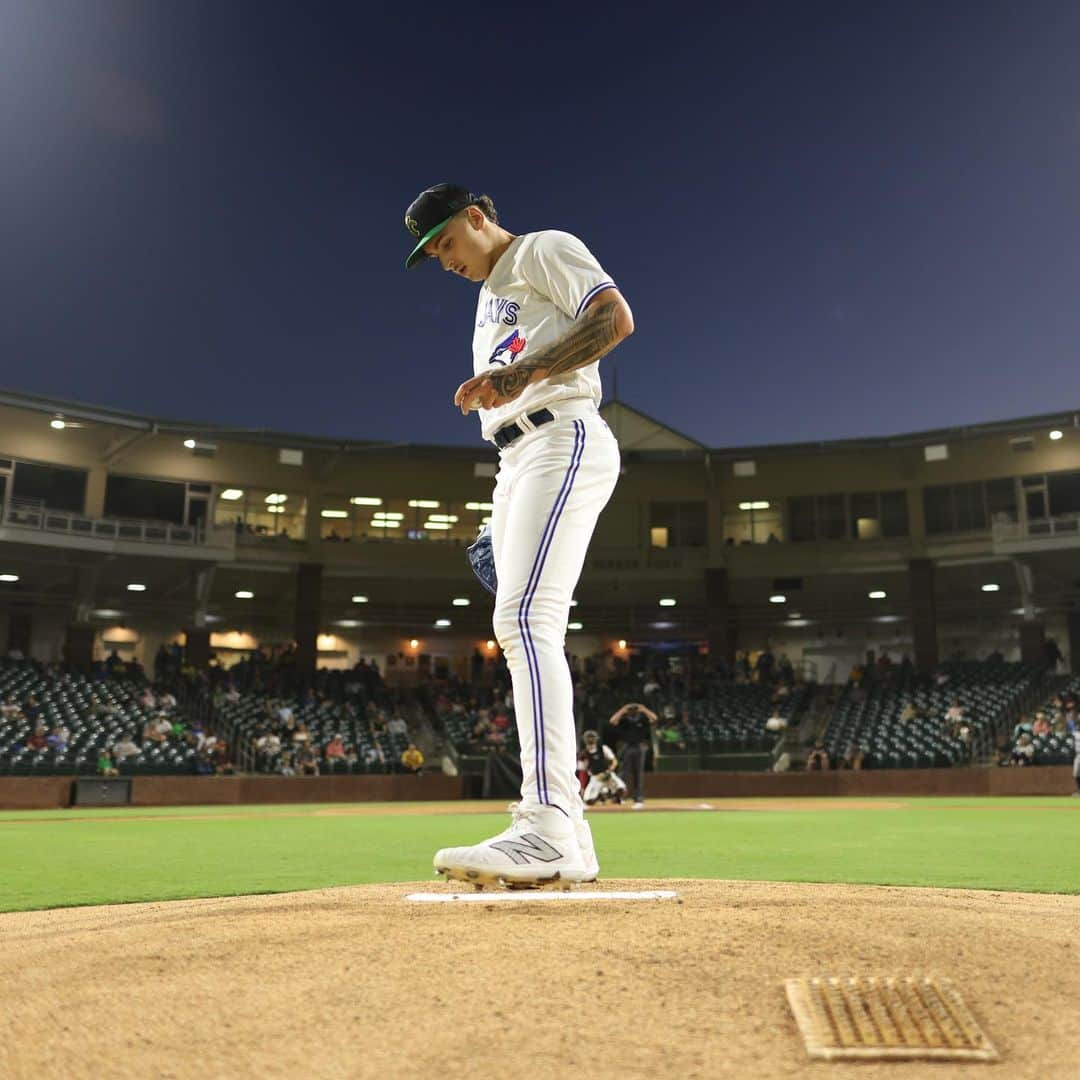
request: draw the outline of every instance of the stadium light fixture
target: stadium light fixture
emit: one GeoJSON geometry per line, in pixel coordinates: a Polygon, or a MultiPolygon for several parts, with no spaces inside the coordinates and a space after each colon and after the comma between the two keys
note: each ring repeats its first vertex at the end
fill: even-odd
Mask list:
{"type": "Polygon", "coordinates": [[[408,501],[409,508],[437,509],[441,506],[440,501],[423,499],[412,499],[408,501]]]}
{"type": "Polygon", "coordinates": [[[478,502],[470,501],[465,504],[465,509],[472,511],[485,511],[489,512],[493,510],[493,504],[489,502],[478,502]]]}
{"type": "Polygon", "coordinates": [[[364,604],[368,603],[368,598],[366,595],[362,595],[358,594],[351,597],[351,601],[356,604],[364,604]]]}
{"type": "Polygon", "coordinates": [[[266,507],[267,512],[274,514],[284,514],[286,511],[285,507],[280,505],[271,505],[266,507]]]}
{"type": "Polygon", "coordinates": [[[398,522],[404,519],[404,514],[401,512],[387,511],[376,511],[372,513],[373,520],[384,520],[394,522],[398,522]]]}
{"type": "Polygon", "coordinates": [[[769,602],[775,604],[781,604],[786,603],[786,595],[782,594],[772,594],[769,598],[769,602]]]}
{"type": "Polygon", "coordinates": [[[414,638],[409,641],[410,648],[414,649],[418,648],[419,644],[419,640],[414,638]]]}
{"type": "Polygon", "coordinates": [[[129,583],[127,586],[127,591],[134,592],[145,592],[147,589],[147,585],[140,583],[129,583]]]}
{"type": "Polygon", "coordinates": [[[336,509],[324,509],[320,511],[323,518],[344,519],[348,518],[348,511],[336,509]]]}
{"type": "Polygon", "coordinates": [[[122,611],[115,609],[95,609],[93,613],[96,617],[107,619],[117,618],[122,617],[124,613],[122,611]]]}
{"type": "Polygon", "coordinates": [[[619,639],[618,644],[619,649],[624,650],[627,648],[627,643],[626,639],[619,639]]]}
{"type": "Polygon", "coordinates": [[[583,624],[579,622],[571,622],[567,624],[567,629],[573,631],[579,631],[583,629],[583,624]]]}
{"type": "Polygon", "coordinates": [[[788,618],[783,624],[784,626],[794,628],[801,628],[811,625],[810,620],[801,618],[788,618]]]}
{"type": "Polygon", "coordinates": [[[486,646],[489,651],[494,651],[496,644],[493,639],[487,639],[486,646]]]}
{"type": "Polygon", "coordinates": [[[285,503],[288,497],[285,493],[271,493],[266,496],[264,501],[268,504],[273,505],[279,505],[285,503]]]}
{"type": "Polygon", "coordinates": [[[885,599],[887,595],[886,591],[882,590],[873,590],[868,593],[868,597],[871,599],[885,599]]]}
{"type": "Polygon", "coordinates": [[[995,583],[986,583],[981,586],[981,590],[984,592],[996,592],[1000,590],[999,584],[995,583]]]}
{"type": "Polygon", "coordinates": [[[452,599],[452,606],[459,607],[468,607],[471,603],[470,599],[465,597],[456,597],[452,599]]]}
{"type": "Polygon", "coordinates": [[[234,596],[238,599],[253,599],[255,595],[253,591],[247,590],[240,590],[235,592],[234,596]]]}
{"type": "Polygon", "coordinates": [[[738,504],[740,511],[766,510],[769,509],[770,505],[769,501],[765,500],[759,500],[755,501],[743,501],[738,504]]]}
{"type": "Polygon", "coordinates": [[[241,499],[245,492],[241,489],[227,488],[220,493],[220,498],[227,501],[235,501],[241,499]]]}
{"type": "Polygon", "coordinates": [[[457,523],[459,519],[457,515],[449,514],[429,514],[429,521],[438,522],[457,523]]]}
{"type": "Polygon", "coordinates": [[[675,622],[665,621],[655,621],[650,624],[652,628],[664,630],[673,628],[677,625],[675,622]]]}
{"type": "Polygon", "coordinates": [[[365,624],[361,620],[351,619],[339,619],[334,622],[334,625],[342,628],[351,629],[361,627],[365,624]]]}
{"type": "Polygon", "coordinates": [[[449,628],[451,625],[451,620],[444,618],[440,618],[435,621],[434,626],[441,629],[449,628]]]}
{"type": "Polygon", "coordinates": [[[578,606],[578,600],[575,598],[573,598],[570,603],[570,607],[574,607],[578,606]]]}
{"type": "Polygon", "coordinates": [[[194,449],[196,445],[196,440],[188,438],[190,439],[184,439],[183,443],[184,447],[188,449],[194,449]]]}
{"type": "Polygon", "coordinates": [[[384,500],[380,497],[366,497],[356,496],[349,499],[351,505],[364,506],[381,506],[384,500]]]}
{"type": "Polygon", "coordinates": [[[660,607],[664,607],[668,608],[677,606],[677,602],[675,598],[665,597],[659,599],[658,603],[660,607]]]}
{"type": "Polygon", "coordinates": [[[424,524],[424,529],[428,530],[441,531],[451,530],[452,526],[450,522],[427,520],[424,524]]]}
{"type": "Polygon", "coordinates": [[[10,573],[0,574],[0,582],[11,583],[17,582],[20,580],[19,575],[10,573]]]}
{"type": "Polygon", "coordinates": [[[65,421],[61,417],[56,417],[50,421],[50,427],[55,430],[64,430],[67,426],[65,421]]]}
{"type": "Polygon", "coordinates": [[[1059,440],[1063,438],[1063,431],[1056,429],[1049,431],[1049,438],[1054,441],[1059,440]]]}
{"type": "Polygon", "coordinates": [[[401,523],[397,521],[384,519],[372,519],[370,524],[372,528],[387,530],[392,530],[401,528],[401,523]]]}

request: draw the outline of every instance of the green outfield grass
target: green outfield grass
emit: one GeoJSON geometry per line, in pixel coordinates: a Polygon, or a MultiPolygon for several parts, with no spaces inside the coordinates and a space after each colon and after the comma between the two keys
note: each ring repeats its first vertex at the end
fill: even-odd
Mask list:
{"type": "MultiPolygon", "coordinates": [[[[424,880],[431,876],[431,856],[438,847],[476,842],[507,824],[506,814],[449,813],[429,816],[390,814],[319,816],[318,811],[343,808],[317,805],[75,810],[0,813],[0,911],[298,890],[350,884],[424,880]]],[[[886,799],[884,809],[815,808],[815,800],[803,800],[804,810],[771,810],[769,800],[756,800],[754,810],[723,810],[723,800],[713,800],[714,811],[602,813],[590,816],[605,878],[706,878],[959,887],[1013,891],[1080,893],[1080,799],[886,799]]]]}

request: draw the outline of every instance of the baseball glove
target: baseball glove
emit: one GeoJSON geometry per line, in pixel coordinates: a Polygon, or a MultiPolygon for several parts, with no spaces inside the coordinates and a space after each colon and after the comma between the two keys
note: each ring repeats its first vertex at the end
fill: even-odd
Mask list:
{"type": "Polygon", "coordinates": [[[497,579],[489,525],[484,525],[475,541],[467,550],[467,556],[472,570],[485,589],[493,595],[497,593],[497,579]]]}

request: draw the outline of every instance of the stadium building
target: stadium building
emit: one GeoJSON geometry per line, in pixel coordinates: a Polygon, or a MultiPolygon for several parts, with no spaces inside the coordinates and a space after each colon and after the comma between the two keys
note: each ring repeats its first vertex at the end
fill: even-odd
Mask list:
{"type": "MultiPolygon", "coordinates": [[[[492,449],[353,441],[175,421],[12,392],[0,394],[0,647],[85,668],[111,651],[148,665],[162,642],[185,641],[191,662],[230,664],[253,649],[295,642],[301,672],[374,659],[389,681],[407,680],[415,673],[465,672],[476,651],[492,653],[489,598],[471,576],[463,553],[488,515],[497,459],[492,449]]],[[[609,402],[602,411],[623,448],[623,477],[597,528],[573,610],[566,647],[577,656],[650,648],[703,651],[730,659],[736,650],[785,652],[801,673],[822,683],[842,678],[869,651],[910,656],[921,671],[955,656],[1042,660],[1049,639],[1074,658],[1080,641],[1080,414],[1064,413],[886,437],[732,448],[707,447],[622,402],[609,402]]]]}

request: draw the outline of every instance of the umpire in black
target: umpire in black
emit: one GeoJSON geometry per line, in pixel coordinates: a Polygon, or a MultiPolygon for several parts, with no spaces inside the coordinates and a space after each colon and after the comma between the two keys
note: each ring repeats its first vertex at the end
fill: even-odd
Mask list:
{"type": "Polygon", "coordinates": [[[647,754],[650,748],[652,727],[658,720],[657,714],[640,703],[629,703],[618,710],[610,719],[609,724],[616,729],[621,747],[619,754],[623,776],[630,789],[633,802],[633,809],[641,809],[644,804],[644,773],[647,754]]]}

